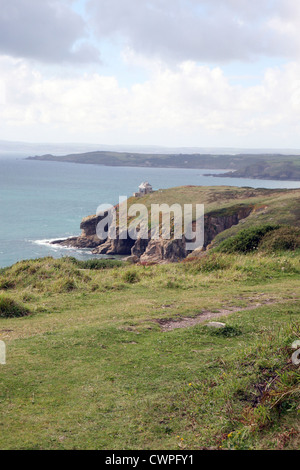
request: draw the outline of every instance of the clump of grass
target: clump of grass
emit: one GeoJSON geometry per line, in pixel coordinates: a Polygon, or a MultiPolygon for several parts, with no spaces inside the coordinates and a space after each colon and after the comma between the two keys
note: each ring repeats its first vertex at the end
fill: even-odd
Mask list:
{"type": "Polygon", "coordinates": [[[29,302],[35,300],[35,296],[27,292],[25,292],[22,297],[22,301],[25,302],[29,302]]]}
{"type": "Polygon", "coordinates": [[[207,328],[208,331],[210,335],[214,336],[223,337],[234,337],[242,335],[242,331],[240,328],[233,326],[226,325],[224,328],[207,328]]]}
{"type": "Polygon", "coordinates": [[[30,313],[28,309],[22,305],[16,302],[12,299],[8,297],[0,296],[0,318],[15,318],[27,316],[30,313]]]}
{"type": "Polygon", "coordinates": [[[71,291],[77,287],[83,287],[92,280],[86,273],[79,269],[74,264],[69,258],[55,259],[49,257],[41,259],[38,259],[20,262],[8,269],[4,274],[1,280],[2,289],[15,288],[35,289],[36,290],[50,292],[50,291],[67,292],[71,291]]]}
{"type": "Polygon", "coordinates": [[[222,448],[241,450],[247,448],[259,448],[258,440],[268,431],[272,431],[275,435],[283,420],[289,416],[295,416],[299,412],[300,382],[300,370],[290,362],[291,351],[291,344],[294,338],[300,337],[300,331],[298,323],[283,328],[279,331],[268,331],[260,338],[259,343],[253,346],[251,351],[244,350],[235,365],[236,370],[240,370],[241,366],[247,370],[251,379],[241,389],[237,388],[235,392],[245,406],[238,412],[232,424],[233,428],[222,442],[222,448]]]}
{"type": "Polygon", "coordinates": [[[203,273],[207,273],[220,270],[228,269],[230,266],[230,261],[227,257],[222,254],[212,253],[208,253],[207,255],[201,258],[195,259],[191,259],[191,262],[187,259],[185,263],[183,263],[184,269],[188,273],[195,274],[203,272],[203,273]]]}
{"type": "Polygon", "coordinates": [[[65,293],[70,292],[76,290],[77,288],[75,281],[72,279],[63,279],[62,281],[58,281],[56,288],[57,291],[62,293],[67,292],[65,293]]]}
{"type": "Polygon", "coordinates": [[[78,260],[74,258],[70,258],[70,259],[78,268],[82,269],[101,270],[106,269],[110,269],[122,266],[123,262],[119,260],[100,259],[78,260]]]}
{"type": "Polygon", "coordinates": [[[259,245],[259,249],[265,251],[269,252],[288,251],[294,251],[300,247],[300,228],[294,227],[285,226],[273,231],[266,234],[261,241],[259,245]]]}
{"type": "Polygon", "coordinates": [[[267,224],[242,230],[236,235],[225,240],[214,250],[225,253],[248,253],[253,251],[257,249],[260,243],[266,234],[280,228],[280,225],[273,225],[267,224]]]}
{"type": "Polygon", "coordinates": [[[166,288],[171,289],[178,289],[182,287],[179,283],[180,282],[177,282],[173,280],[168,280],[165,285],[166,288]]]}
{"type": "Polygon", "coordinates": [[[0,290],[5,290],[14,289],[15,287],[15,282],[12,280],[8,279],[4,279],[0,281],[0,290]]]}
{"type": "Polygon", "coordinates": [[[139,281],[139,277],[137,272],[133,270],[128,270],[123,274],[122,279],[127,283],[131,284],[135,283],[139,281]]]}

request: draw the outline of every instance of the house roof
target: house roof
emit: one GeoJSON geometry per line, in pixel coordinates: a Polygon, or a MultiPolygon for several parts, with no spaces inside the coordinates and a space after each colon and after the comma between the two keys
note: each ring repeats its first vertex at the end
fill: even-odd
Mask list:
{"type": "Polygon", "coordinates": [[[150,182],[144,182],[139,185],[139,189],[152,188],[152,186],[148,183],[150,182]]]}

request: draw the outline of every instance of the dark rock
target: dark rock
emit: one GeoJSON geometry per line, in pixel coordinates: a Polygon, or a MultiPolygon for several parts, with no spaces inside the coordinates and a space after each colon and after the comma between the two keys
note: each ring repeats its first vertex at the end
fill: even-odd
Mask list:
{"type": "Polygon", "coordinates": [[[138,256],[132,255],[130,256],[129,256],[123,259],[123,261],[124,261],[134,264],[138,263],[140,259],[138,256]]]}
{"type": "MultiPolygon", "coordinates": [[[[184,236],[180,239],[165,240],[161,238],[157,240],[155,239],[142,239],[132,240],[127,233],[127,238],[121,239],[119,235],[119,230],[117,226],[116,239],[107,238],[106,240],[101,240],[97,237],[96,230],[98,224],[106,214],[102,216],[90,216],[83,219],[80,226],[82,233],[79,237],[73,237],[66,240],[58,240],[51,243],[77,248],[88,248],[93,249],[93,254],[120,255],[125,255],[139,258],[141,262],[150,263],[159,263],[169,261],[174,262],[182,260],[190,254],[186,249],[186,241],[184,236]]],[[[253,210],[253,206],[233,206],[219,211],[211,212],[205,215],[204,220],[205,231],[204,234],[204,248],[195,250],[191,255],[202,256],[203,250],[205,250],[219,233],[237,224],[243,219],[247,217],[253,210]]],[[[193,229],[195,230],[195,223],[193,229]]]]}
{"type": "Polygon", "coordinates": [[[139,257],[145,252],[147,247],[149,243],[149,239],[144,239],[138,238],[133,246],[131,251],[132,255],[138,256],[139,257]]]}

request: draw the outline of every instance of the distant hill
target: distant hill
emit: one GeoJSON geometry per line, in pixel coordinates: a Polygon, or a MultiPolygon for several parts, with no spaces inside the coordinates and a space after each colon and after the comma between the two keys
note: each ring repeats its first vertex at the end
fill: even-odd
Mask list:
{"type": "Polygon", "coordinates": [[[262,154],[236,154],[232,155],[224,154],[182,153],[147,153],[104,151],[94,151],[83,153],[74,153],[61,156],[56,156],[51,154],[47,154],[39,156],[28,157],[29,160],[33,160],[63,162],[87,164],[93,164],[109,166],[175,168],[218,169],[230,170],[231,171],[220,175],[226,177],[239,177],[265,179],[288,180],[300,181],[300,155],[270,154],[266,153],[262,154]]]}
{"type": "Polygon", "coordinates": [[[272,162],[267,161],[255,163],[235,171],[228,172],[223,174],[218,174],[219,177],[233,177],[242,178],[244,177],[256,179],[288,180],[300,181],[300,160],[296,160],[295,162],[291,161],[281,162],[272,161],[272,162]]]}

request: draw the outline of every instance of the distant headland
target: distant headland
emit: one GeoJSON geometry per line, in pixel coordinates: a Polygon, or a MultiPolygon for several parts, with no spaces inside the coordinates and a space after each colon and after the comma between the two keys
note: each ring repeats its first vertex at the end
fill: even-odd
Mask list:
{"type": "Polygon", "coordinates": [[[207,169],[223,169],[224,173],[210,176],[278,180],[300,181],[300,155],[272,154],[237,154],[233,155],[223,154],[202,154],[198,153],[190,154],[181,153],[177,154],[149,153],[118,152],[112,151],[93,151],[84,153],[76,153],[60,156],[55,156],[51,154],[27,157],[28,160],[33,160],[88,164],[111,166],[166,168],[207,169]]]}

